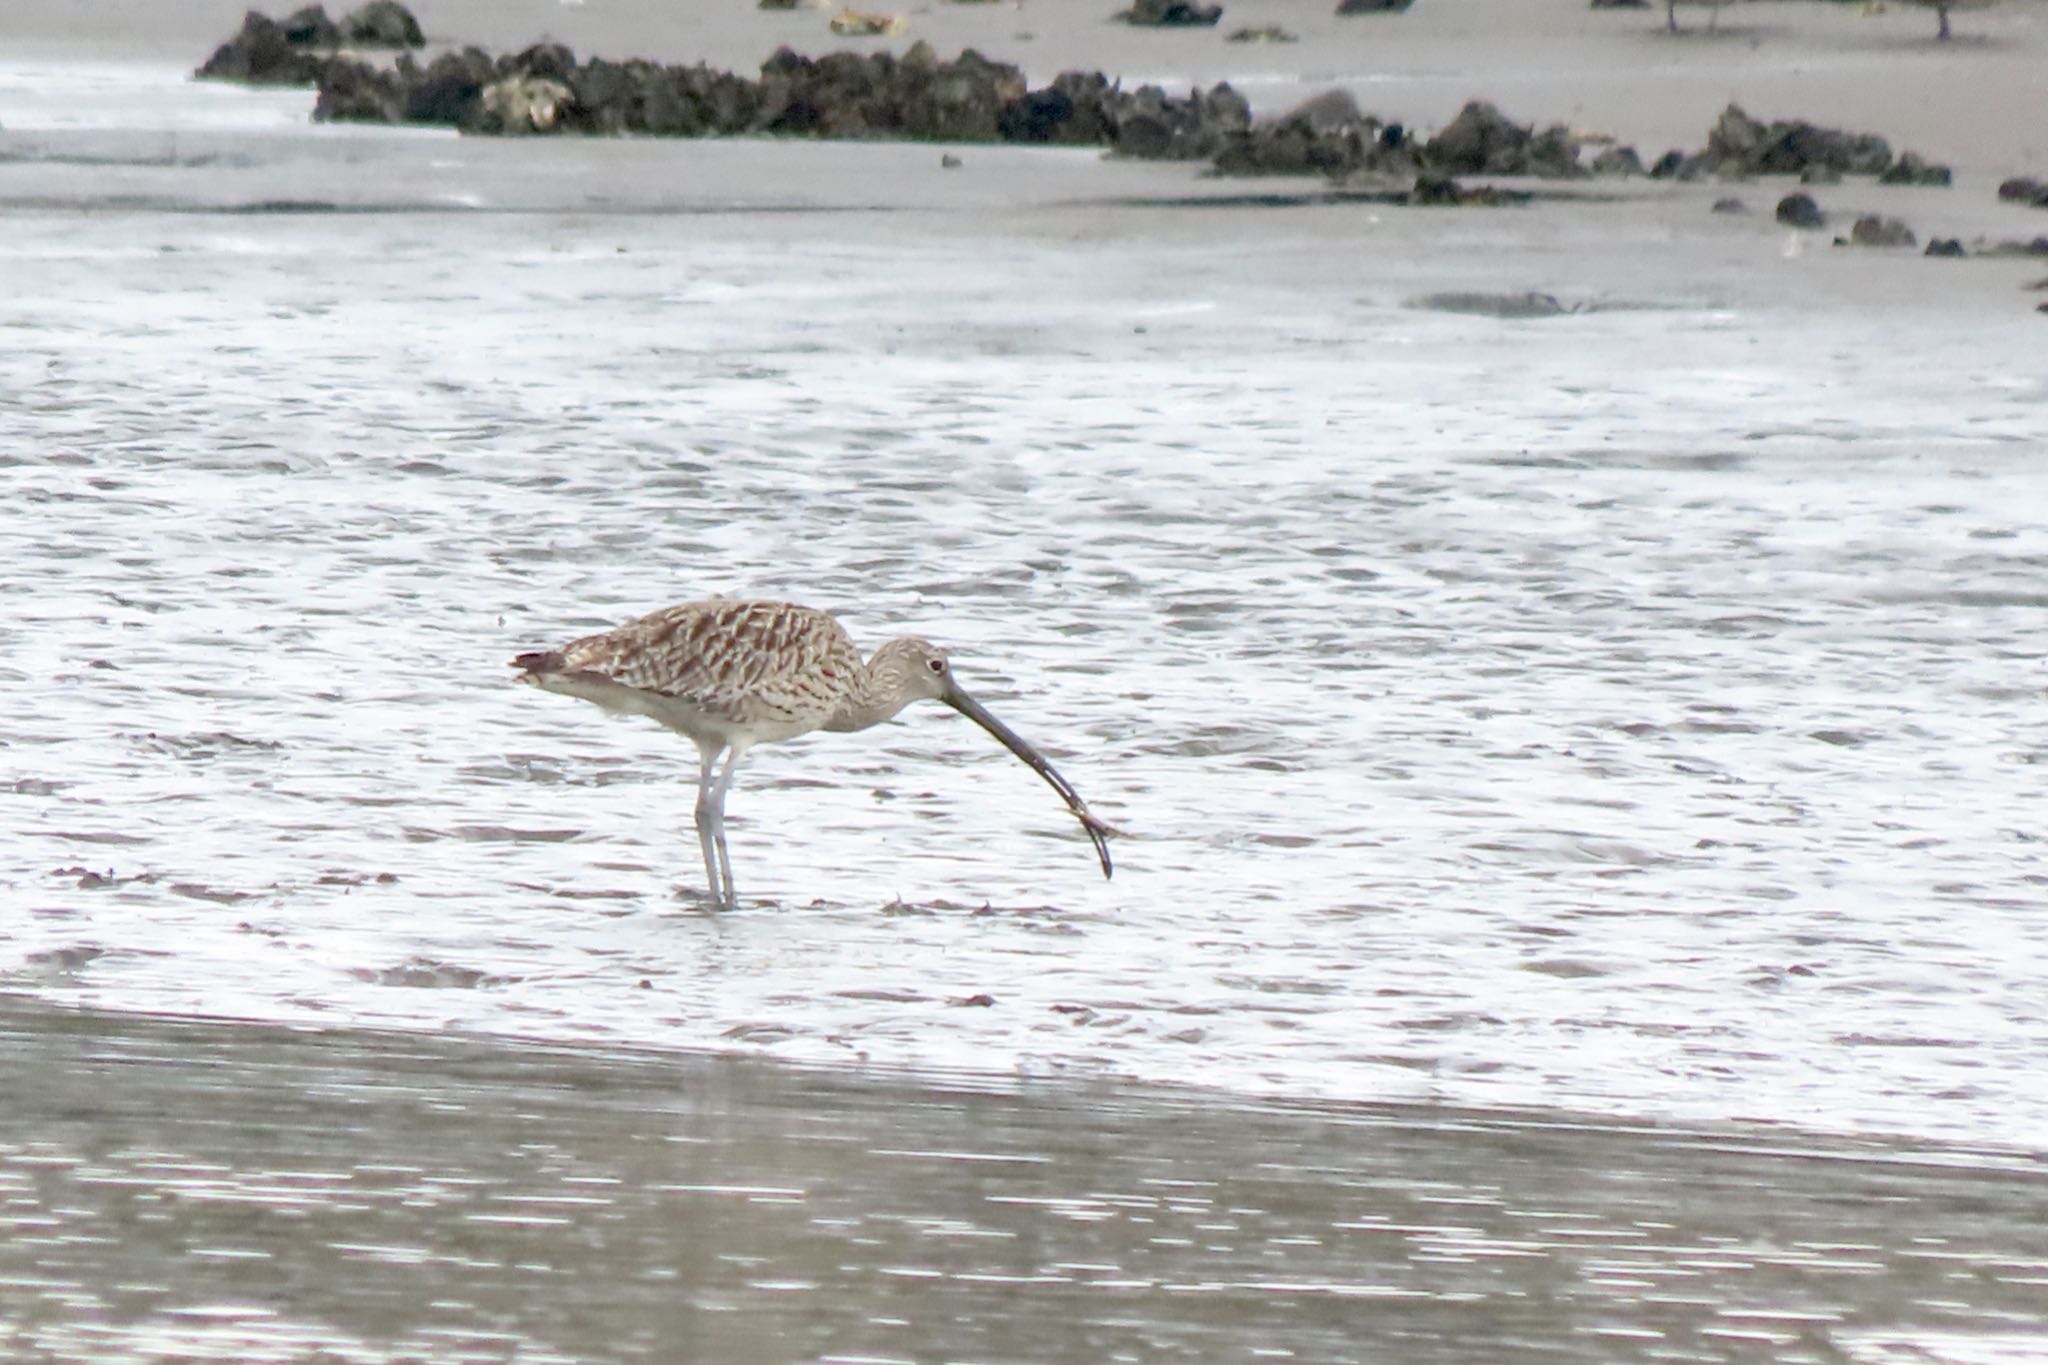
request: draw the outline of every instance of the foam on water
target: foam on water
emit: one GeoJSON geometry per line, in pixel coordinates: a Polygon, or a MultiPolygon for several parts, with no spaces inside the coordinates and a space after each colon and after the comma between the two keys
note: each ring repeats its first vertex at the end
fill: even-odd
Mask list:
{"type": "Polygon", "coordinates": [[[810,195],[820,212],[747,213],[711,175],[730,148],[337,141],[316,130],[162,173],[175,210],[51,204],[16,180],[0,262],[15,304],[0,373],[0,843],[0,985],[108,1006],[289,1020],[358,1022],[1027,1073],[1100,1072],[1328,1098],[1427,1098],[1862,1129],[2036,1146],[2048,1116],[2039,712],[2048,516],[2033,319],[1920,303],[1904,346],[1835,297],[1836,259],[1784,260],[1770,233],[1643,246],[1601,208],[1506,215],[1144,210],[1055,195],[1004,211],[823,212],[897,149],[751,149],[762,203],[810,195]],[[1131,835],[1106,886],[1072,822],[1030,773],[937,707],[861,736],[821,736],[753,755],[730,802],[741,912],[698,913],[688,747],[655,729],[507,685],[509,655],[714,589],[779,594],[839,610],[863,644],[912,630],[952,645],[963,678],[1131,835]],[[350,196],[412,196],[403,212],[213,213],[281,147],[286,170],[350,196]],[[1428,291],[1500,288],[1633,305],[1523,322],[1411,308],[1428,291]],[[648,177],[672,173],[677,212],[591,215],[581,185],[648,177]],[[821,191],[777,174],[837,155],[849,182],[821,191]],[[519,212],[430,212],[464,193],[519,212]],[[523,168],[577,160],[567,191],[523,168]]]}

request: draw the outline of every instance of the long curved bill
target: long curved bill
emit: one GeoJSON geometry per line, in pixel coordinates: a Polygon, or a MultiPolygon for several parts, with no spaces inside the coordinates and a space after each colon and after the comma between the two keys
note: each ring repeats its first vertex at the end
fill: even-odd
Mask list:
{"type": "Polygon", "coordinates": [[[1106,880],[1114,874],[1107,842],[1107,835],[1120,832],[1094,815],[1071,784],[1031,745],[1001,722],[951,680],[941,700],[979,725],[1037,773],[1058,792],[1080,822],[1095,846],[1106,880]]]}

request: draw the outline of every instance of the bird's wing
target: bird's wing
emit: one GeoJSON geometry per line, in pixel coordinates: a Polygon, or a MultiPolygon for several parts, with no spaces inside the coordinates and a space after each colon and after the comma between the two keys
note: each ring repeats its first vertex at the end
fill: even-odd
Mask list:
{"type": "Polygon", "coordinates": [[[857,681],[863,661],[840,623],[823,611],[785,603],[713,599],[669,607],[609,631],[573,642],[561,651],[564,669],[595,672],[630,687],[683,700],[707,712],[740,718],[757,707],[776,714],[832,708],[857,681]]]}

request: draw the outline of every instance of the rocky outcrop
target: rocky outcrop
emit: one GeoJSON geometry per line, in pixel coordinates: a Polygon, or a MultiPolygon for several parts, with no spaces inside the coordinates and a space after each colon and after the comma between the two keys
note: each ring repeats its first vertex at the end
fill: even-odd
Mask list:
{"type": "Polygon", "coordinates": [[[1538,133],[1531,127],[1514,124],[1490,103],[1477,101],[1466,104],[1457,117],[1422,147],[1423,160],[1433,170],[1446,175],[1473,174],[1562,178],[1583,173],[1577,165],[1578,145],[1566,128],[1557,124],[1538,133]]]}
{"type": "Polygon", "coordinates": [[[1118,101],[1113,111],[1112,148],[1120,155],[1151,159],[1207,159],[1216,155],[1227,138],[1251,126],[1250,104],[1225,82],[1205,91],[1194,91],[1184,98],[1173,97],[1157,86],[1145,86],[1118,101]]]}
{"type": "Polygon", "coordinates": [[[336,23],[321,5],[306,6],[279,22],[253,10],[246,13],[241,31],[220,46],[195,74],[200,77],[256,84],[315,84],[338,48],[414,48],[424,45],[424,37],[414,16],[396,0],[371,0],[336,23]]]}
{"type": "Polygon", "coordinates": [[[1796,175],[1821,179],[1835,175],[1895,175],[1898,183],[1949,184],[1950,171],[1909,152],[1894,160],[1890,145],[1882,136],[1831,129],[1802,120],[1779,120],[1766,124],[1747,115],[1737,104],[1727,106],[1708,135],[1707,147],[1698,155],[1697,172],[1721,176],[1796,175]]]}
{"type": "MultiPolygon", "coordinates": [[[[302,85],[316,82],[329,60],[306,42],[293,42],[284,25],[255,11],[247,12],[240,32],[219,47],[195,73],[196,77],[254,84],[302,85]]],[[[305,35],[316,31],[302,24],[292,31],[305,35]]]]}
{"type": "MultiPolygon", "coordinates": [[[[313,83],[316,120],[432,124],[493,136],[561,133],[701,136],[761,133],[801,137],[1102,146],[1132,158],[1206,160],[1223,176],[1303,175],[1329,177],[1347,190],[1422,204],[1525,203],[1524,192],[1459,184],[1459,177],[1561,177],[1644,175],[1636,150],[1565,128],[1517,124],[1489,102],[1474,101],[1425,142],[1399,124],[1367,113],[1342,89],[1318,95],[1277,118],[1254,121],[1247,100],[1227,83],[1179,94],[1151,85],[1129,90],[1099,72],[1070,71],[1033,90],[1019,68],[967,50],[947,61],[921,40],[902,53],[842,50],[814,58],[781,48],[751,77],[704,66],[587,59],[554,42],[497,57],[475,47],[443,52],[423,64],[409,49],[421,39],[417,22],[396,0],[371,0],[336,23],[316,4],[276,22],[254,11],[197,74],[254,83],[313,83]],[[403,44],[395,56],[362,53],[370,43],[403,44]]],[[[1715,125],[1705,151],[1668,153],[1646,172],[1653,176],[1873,173],[1899,183],[1946,184],[1947,170],[1910,154],[1894,159],[1884,139],[1797,122],[1759,123],[1732,104],[1715,125]]],[[[1187,6],[1139,0],[1137,22],[1169,22],[1187,6]]],[[[2001,194],[2048,196],[2036,181],[2013,181],[2001,194]]]]}
{"type": "Polygon", "coordinates": [[[345,40],[354,46],[405,49],[423,47],[425,40],[420,25],[410,11],[397,0],[369,0],[366,4],[348,14],[338,25],[345,40]]]}
{"type": "Polygon", "coordinates": [[[1224,175],[1319,175],[1342,178],[1370,175],[1406,181],[1414,178],[1420,168],[1414,147],[1399,124],[1388,124],[1362,111],[1347,91],[1335,90],[1310,98],[1279,118],[1261,121],[1229,135],[1214,156],[1214,171],[1224,175]]]}

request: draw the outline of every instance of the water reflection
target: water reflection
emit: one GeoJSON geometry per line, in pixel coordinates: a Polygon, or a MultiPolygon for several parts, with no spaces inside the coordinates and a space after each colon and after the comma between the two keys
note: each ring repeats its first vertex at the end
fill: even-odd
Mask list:
{"type": "Polygon", "coordinates": [[[175,1021],[71,1011],[0,997],[0,1353],[118,1361],[179,1357],[255,1359],[783,1360],[1963,1360],[2048,1347],[2037,1326],[2048,1269],[2048,1182],[2036,1163],[1979,1152],[1582,1124],[1444,1108],[1245,1108],[1200,1095],[1069,1084],[979,1088],[795,1069],[752,1061],[531,1048],[451,1038],[175,1021]]]}

